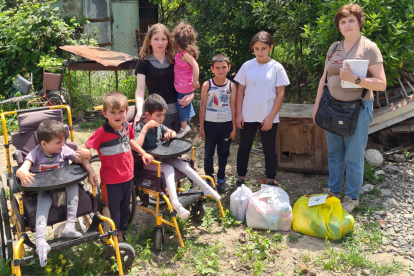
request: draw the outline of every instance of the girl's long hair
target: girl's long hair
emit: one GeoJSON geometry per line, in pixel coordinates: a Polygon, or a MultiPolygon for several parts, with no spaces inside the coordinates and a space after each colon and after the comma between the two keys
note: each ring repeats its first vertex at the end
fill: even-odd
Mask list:
{"type": "Polygon", "coordinates": [[[166,55],[168,63],[173,64],[173,49],[172,44],[171,35],[169,31],[163,24],[159,23],[152,25],[149,29],[146,35],[142,46],[140,51],[139,56],[141,60],[148,57],[153,54],[152,46],[149,44],[152,37],[154,35],[158,32],[162,32],[166,35],[168,42],[166,49],[166,55]]]}
{"type": "Polygon", "coordinates": [[[174,42],[174,43],[178,44],[181,49],[183,50],[187,50],[191,56],[192,55],[196,60],[198,58],[199,54],[199,50],[196,44],[197,40],[197,33],[192,26],[186,23],[182,22],[181,22],[173,29],[172,34],[174,42]]]}

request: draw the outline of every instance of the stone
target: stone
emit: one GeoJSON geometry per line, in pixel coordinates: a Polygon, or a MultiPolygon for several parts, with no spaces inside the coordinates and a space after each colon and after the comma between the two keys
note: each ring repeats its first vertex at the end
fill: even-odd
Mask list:
{"type": "Polygon", "coordinates": [[[374,185],[370,184],[367,184],[363,186],[361,190],[362,193],[368,192],[374,189],[374,185]]]}
{"type": "Polygon", "coordinates": [[[382,242],[384,246],[385,246],[389,245],[389,241],[384,237],[382,237],[382,242]]]}
{"type": "Polygon", "coordinates": [[[309,272],[309,276],[316,276],[317,275],[316,271],[312,270],[309,272]]]}
{"type": "Polygon", "coordinates": [[[305,263],[301,262],[297,264],[295,270],[295,271],[299,271],[303,274],[306,274],[308,271],[308,269],[305,263]]]}
{"type": "Polygon", "coordinates": [[[390,164],[389,164],[385,166],[383,170],[387,173],[390,174],[395,174],[399,172],[400,171],[398,167],[398,166],[390,164]]]}
{"type": "Polygon", "coordinates": [[[367,275],[371,275],[371,270],[367,269],[363,269],[362,271],[361,269],[361,274],[366,276],[367,275]]]}
{"type": "Polygon", "coordinates": [[[407,161],[406,157],[400,154],[394,154],[394,160],[398,162],[405,162],[407,161]]]}
{"type": "Polygon", "coordinates": [[[388,189],[380,189],[382,196],[390,196],[391,195],[391,191],[388,189]]]}
{"type": "Polygon", "coordinates": [[[394,206],[398,206],[398,202],[393,198],[391,198],[387,199],[384,203],[383,201],[383,207],[386,208],[392,208],[394,206]]]}
{"type": "Polygon", "coordinates": [[[255,166],[256,167],[261,168],[259,167],[263,167],[264,166],[260,163],[256,163],[255,166]]]}
{"type": "Polygon", "coordinates": [[[377,167],[380,167],[382,164],[384,160],[383,156],[382,155],[378,150],[372,149],[367,149],[364,154],[365,162],[370,165],[377,167]]]}
{"type": "Polygon", "coordinates": [[[376,179],[378,179],[380,175],[385,176],[386,172],[385,174],[385,171],[381,170],[379,170],[375,172],[374,175],[376,179]]]}
{"type": "Polygon", "coordinates": [[[242,231],[239,236],[239,241],[241,242],[245,242],[249,241],[249,235],[246,231],[242,231]]]}
{"type": "Polygon", "coordinates": [[[392,240],[391,245],[397,248],[401,245],[397,242],[395,241],[394,240],[393,242],[392,240]]]}

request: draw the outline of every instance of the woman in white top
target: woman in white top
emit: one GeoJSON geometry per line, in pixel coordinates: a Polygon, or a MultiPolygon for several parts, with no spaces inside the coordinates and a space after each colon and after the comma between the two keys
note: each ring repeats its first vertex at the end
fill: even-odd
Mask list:
{"type": "Polygon", "coordinates": [[[276,157],[275,143],[279,119],[279,111],[285,96],[285,86],[290,84],[288,77],[282,65],[270,57],[269,54],[273,48],[273,39],[269,33],[263,31],[256,34],[252,40],[250,46],[256,57],[244,63],[234,79],[239,83],[237,92],[236,109],[236,124],[240,131],[240,140],[237,158],[237,171],[239,178],[235,185],[235,189],[243,184],[247,171],[249,155],[258,127],[260,127],[261,140],[265,157],[265,161],[267,181],[268,185],[275,185],[274,179],[276,175],[277,155],[276,157]]]}

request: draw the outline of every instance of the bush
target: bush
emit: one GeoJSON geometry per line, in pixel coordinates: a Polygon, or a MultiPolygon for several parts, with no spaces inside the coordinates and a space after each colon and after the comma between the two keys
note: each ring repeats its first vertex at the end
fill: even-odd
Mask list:
{"type": "Polygon", "coordinates": [[[63,58],[67,57],[63,51],[59,50],[59,46],[67,44],[72,45],[77,43],[76,38],[81,30],[81,25],[79,21],[75,19],[66,20],[62,18],[59,12],[59,8],[53,8],[52,5],[55,1],[49,0],[42,1],[22,0],[18,1],[16,7],[6,8],[5,2],[0,0],[0,38],[0,53],[2,57],[0,60],[0,94],[8,96],[12,89],[12,77],[18,74],[23,74],[25,68],[27,72],[32,72],[34,75],[34,82],[35,89],[42,87],[42,79],[41,68],[37,66],[41,61],[41,66],[51,66],[62,65],[63,58]]]}

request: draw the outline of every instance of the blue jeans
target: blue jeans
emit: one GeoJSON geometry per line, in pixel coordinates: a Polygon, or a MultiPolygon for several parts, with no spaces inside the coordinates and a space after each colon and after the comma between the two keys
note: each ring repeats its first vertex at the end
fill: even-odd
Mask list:
{"type": "Polygon", "coordinates": [[[326,131],[327,146],[328,152],[329,179],[328,186],[332,193],[340,193],[342,190],[342,182],[344,174],[345,165],[346,163],[346,196],[354,200],[358,199],[363,184],[364,162],[364,154],[368,138],[368,130],[373,118],[373,99],[366,101],[364,101],[365,109],[361,108],[355,131],[353,135],[345,138],[326,131]]]}
{"type": "MultiPolygon", "coordinates": [[[[192,103],[191,103],[183,108],[181,108],[181,105],[177,102],[176,101],[177,110],[180,122],[184,122],[187,121],[194,116],[195,116],[195,113],[193,108],[192,103]]],[[[180,100],[185,96],[189,94],[179,93],[177,93],[177,99],[180,100]]]]}

